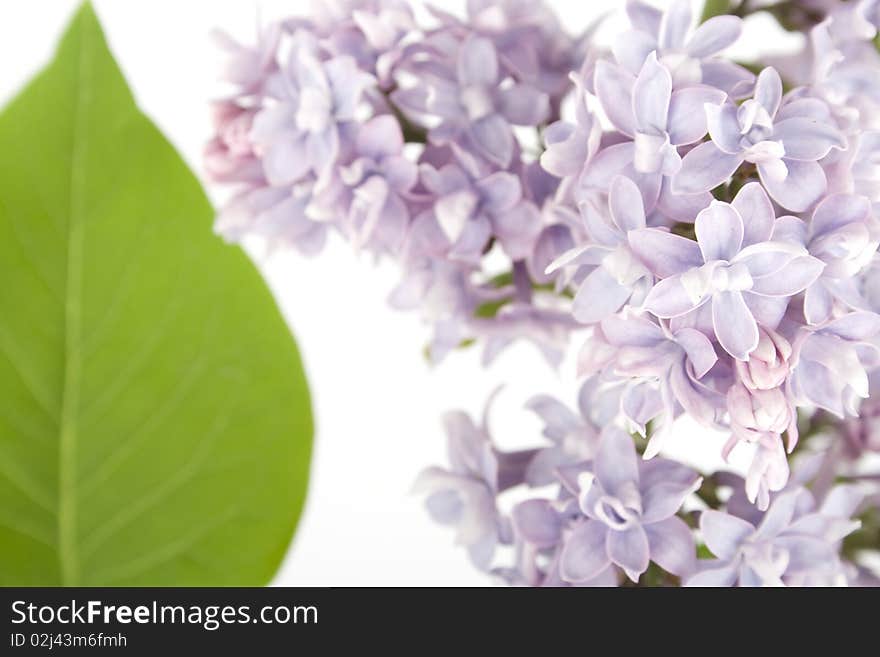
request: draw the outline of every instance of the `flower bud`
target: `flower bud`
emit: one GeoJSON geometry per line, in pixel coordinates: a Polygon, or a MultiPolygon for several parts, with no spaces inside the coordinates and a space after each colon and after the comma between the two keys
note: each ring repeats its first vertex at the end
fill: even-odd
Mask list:
{"type": "Polygon", "coordinates": [[[740,383],[730,387],[727,397],[727,403],[731,418],[731,424],[735,433],[746,439],[753,439],[762,434],[781,434],[787,430],[792,420],[792,408],[784,393],[778,388],[767,390],[750,390],[740,383]]]}
{"type": "Polygon", "coordinates": [[[213,108],[216,136],[205,146],[204,157],[205,167],[208,174],[213,180],[224,182],[255,182],[262,178],[262,165],[255,155],[250,137],[250,133],[256,112],[251,109],[244,109],[231,102],[217,102],[213,108]]]}
{"type": "Polygon", "coordinates": [[[742,384],[750,390],[769,390],[777,388],[785,381],[789,371],[789,362],[792,352],[792,347],[786,339],[774,331],[759,327],[759,340],[757,348],[749,355],[749,361],[737,361],[736,366],[742,384]]]}

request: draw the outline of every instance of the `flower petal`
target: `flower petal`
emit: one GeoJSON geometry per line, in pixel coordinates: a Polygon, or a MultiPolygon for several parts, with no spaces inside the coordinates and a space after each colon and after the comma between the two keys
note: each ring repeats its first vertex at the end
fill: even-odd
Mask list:
{"type": "Polygon", "coordinates": [[[713,200],[709,207],[700,212],[695,221],[695,231],[700,249],[706,262],[710,262],[714,260],[732,260],[741,249],[744,231],[743,222],[738,212],[729,204],[713,200]]]}
{"type": "Polygon", "coordinates": [[[811,256],[801,256],[792,260],[776,273],[768,276],[754,279],[750,293],[766,296],[777,297],[789,297],[797,294],[813,284],[819,277],[826,266],[823,262],[811,256]]]}
{"type": "Polygon", "coordinates": [[[829,320],[832,316],[834,300],[827,287],[820,282],[810,287],[806,291],[804,299],[804,315],[807,323],[814,326],[823,324],[829,320]]]}
{"type": "Polygon", "coordinates": [[[781,494],[775,498],[759,524],[753,538],[759,540],[772,540],[785,530],[791,522],[797,510],[798,500],[801,491],[793,490],[781,494]]]}
{"type": "Polygon", "coordinates": [[[871,203],[866,197],[847,194],[834,194],[825,198],[816,208],[810,221],[810,234],[813,239],[843,227],[848,224],[865,222],[871,216],[871,203]]]}
{"type": "Polygon", "coordinates": [[[617,312],[626,302],[630,297],[632,293],[630,289],[619,284],[606,269],[600,266],[588,275],[580,285],[574,299],[572,307],[572,314],[577,321],[587,324],[595,323],[617,312]]]}
{"type": "Polygon", "coordinates": [[[678,222],[692,223],[699,212],[709,206],[714,197],[710,192],[706,192],[695,194],[672,194],[670,179],[664,177],[660,195],[657,201],[657,209],[669,219],[678,222]]]}
{"type": "Polygon", "coordinates": [[[604,336],[608,343],[614,346],[625,347],[635,346],[640,347],[655,348],[666,339],[660,327],[646,318],[634,317],[612,316],[603,321],[601,328],[604,336]]]}
{"type": "Polygon", "coordinates": [[[757,324],[741,293],[737,291],[725,291],[716,293],[712,296],[712,310],[713,324],[719,343],[730,355],[739,360],[744,361],[748,360],[748,355],[758,346],[759,336],[757,324]]]}
{"type": "Polygon", "coordinates": [[[617,227],[625,233],[631,230],[646,228],[646,220],[643,202],[638,186],[629,179],[623,176],[616,176],[612,182],[609,194],[609,205],[612,219],[617,227]]]}
{"type": "Polygon", "coordinates": [[[755,528],[749,523],[737,517],[716,510],[706,510],[701,513],[699,523],[701,532],[706,545],[713,555],[723,560],[729,560],[733,558],[744,541],[755,532],[755,528]]]}
{"type": "Polygon", "coordinates": [[[522,193],[520,178],[508,172],[495,172],[476,182],[475,187],[479,190],[482,201],[481,209],[492,214],[504,212],[511,209],[519,203],[522,193]]]}
{"type": "Polygon", "coordinates": [[[588,141],[579,131],[575,125],[560,121],[552,124],[544,130],[544,139],[546,147],[540,158],[540,163],[543,169],[552,175],[560,178],[578,174],[586,164],[589,154],[588,141]]]}
{"type": "Polygon", "coordinates": [[[770,240],[776,218],[772,203],[761,185],[755,181],[747,184],[740,189],[732,203],[742,219],[744,228],[743,247],[770,240]]]}
{"type": "Polygon", "coordinates": [[[689,360],[692,364],[696,377],[701,378],[713,367],[718,360],[716,352],[711,341],[704,333],[692,328],[681,328],[674,335],[676,341],[685,351],[689,360]]]}
{"type": "Polygon", "coordinates": [[[492,218],[493,232],[506,253],[514,260],[522,260],[527,258],[532,252],[541,227],[541,215],[537,207],[532,202],[520,202],[511,209],[495,214],[492,218]]]}
{"type": "Polygon", "coordinates": [[[654,37],[659,34],[662,17],[662,12],[658,9],[650,4],[639,0],[627,0],[625,11],[630,22],[634,28],[654,37]]]}
{"type": "Polygon", "coordinates": [[[842,518],[850,518],[856,514],[860,506],[866,497],[866,491],[860,484],[842,484],[831,489],[822,504],[819,512],[827,516],[842,518]]]}
{"type": "Polygon", "coordinates": [[[880,331],[880,315],[870,312],[853,312],[835,320],[823,328],[823,331],[851,341],[865,341],[876,337],[880,331]]]}
{"type": "Polygon", "coordinates": [[[642,502],[643,506],[642,521],[646,524],[659,522],[675,515],[688,495],[692,493],[701,484],[701,479],[695,476],[690,482],[683,483],[679,482],[661,482],[642,491],[642,502]]]}
{"type": "Polygon", "coordinates": [[[293,133],[281,133],[266,150],[263,159],[263,168],[267,181],[274,186],[284,186],[289,185],[303,178],[311,168],[311,163],[306,151],[306,141],[293,133]]]}
{"type": "Polygon", "coordinates": [[[514,150],[514,137],[511,127],[500,114],[492,114],[470,124],[468,134],[474,145],[483,156],[503,167],[509,166],[514,150]]]}
{"type": "Polygon", "coordinates": [[[469,36],[461,46],[458,56],[457,64],[458,80],[462,86],[493,86],[497,83],[499,75],[499,66],[497,54],[494,46],[489,39],[477,36],[469,36]]]}
{"type": "Polygon", "coordinates": [[[500,94],[500,111],[512,124],[523,126],[537,126],[546,120],[550,112],[550,105],[548,95],[528,85],[522,84],[515,84],[510,87],[503,89],[500,94]]]}
{"type": "Polygon", "coordinates": [[[706,142],[694,148],[686,154],[682,160],[681,168],[673,179],[672,192],[682,194],[694,194],[710,191],[721,184],[728,180],[739,167],[743,160],[741,156],[724,153],[712,142],[706,142]]]}
{"type": "Polygon", "coordinates": [[[650,550],[647,535],[641,526],[637,525],[622,531],[608,531],[606,538],[606,549],[611,561],[622,568],[633,582],[638,581],[639,576],[646,570],[650,562],[650,550]]]}
{"type": "Polygon", "coordinates": [[[701,570],[682,584],[686,587],[731,587],[736,583],[738,575],[738,568],[733,564],[729,564],[714,560],[709,560],[701,570]]]}
{"type": "Polygon", "coordinates": [[[694,32],[688,41],[686,50],[690,56],[699,59],[705,58],[720,52],[735,43],[741,35],[742,29],[742,21],[736,16],[715,16],[701,24],[694,32]]]}
{"type": "Polygon", "coordinates": [[[659,43],[663,50],[683,50],[686,44],[686,38],[692,24],[693,18],[690,0],[674,0],[663,15],[660,26],[659,43]]]}
{"type": "Polygon", "coordinates": [[[632,91],[633,112],[638,130],[653,134],[666,132],[667,120],[672,88],[672,77],[668,70],[658,62],[656,53],[652,52],[646,60],[634,84],[632,91]]]}
{"type": "Polygon", "coordinates": [[[813,205],[825,192],[827,185],[827,180],[824,172],[818,163],[793,160],[784,160],[788,172],[785,178],[780,179],[764,164],[757,164],[758,170],[761,180],[771,197],[780,205],[793,212],[803,212],[813,205]]]}
{"type": "Polygon", "coordinates": [[[605,492],[610,495],[616,495],[623,487],[639,482],[638,459],[632,437],[621,429],[610,425],[603,431],[594,463],[595,476],[605,492]]]}
{"type": "Polygon", "coordinates": [[[838,562],[838,554],[833,544],[821,538],[810,536],[792,536],[779,536],[775,544],[786,551],[789,559],[786,574],[794,576],[801,574],[809,574],[826,572],[830,574],[834,572],[838,562]]]}
{"type": "Polygon", "coordinates": [[[471,220],[479,202],[477,195],[472,190],[461,190],[461,191],[439,197],[435,203],[434,212],[439,225],[450,242],[455,242],[462,234],[467,224],[471,220]]]}
{"type": "Polygon", "coordinates": [[[512,521],[515,530],[526,542],[539,548],[548,548],[557,545],[561,538],[562,528],[562,520],[559,513],[552,506],[548,500],[534,499],[517,504],[512,511],[512,521]]]}
{"type": "Polygon", "coordinates": [[[600,521],[588,520],[578,525],[572,532],[566,541],[560,557],[560,573],[563,579],[572,583],[578,583],[590,580],[607,568],[610,562],[606,547],[606,535],[609,529],[600,521]]]}
{"type": "Polygon", "coordinates": [[[638,29],[625,31],[615,38],[612,48],[612,52],[617,63],[633,75],[638,74],[649,54],[656,50],[656,40],[648,34],[638,29]]]}
{"type": "Polygon", "coordinates": [[[702,76],[702,83],[709,86],[720,89],[726,93],[733,99],[742,99],[750,94],[755,78],[754,74],[744,67],[723,58],[711,58],[701,62],[702,76]]]}
{"type": "Polygon", "coordinates": [[[644,308],[658,317],[663,319],[679,317],[688,313],[696,308],[701,304],[695,304],[693,300],[682,283],[679,276],[674,276],[660,281],[651,289],[644,302],[644,308]]]}
{"type": "Polygon", "coordinates": [[[677,146],[690,144],[698,141],[704,137],[708,130],[708,126],[705,108],[707,104],[711,106],[720,106],[727,96],[722,91],[703,85],[698,85],[675,91],[671,97],[669,108],[666,131],[669,135],[671,143],[677,146]]]}
{"type": "Polygon", "coordinates": [[[680,362],[671,368],[669,376],[669,384],[673,397],[689,415],[699,423],[705,425],[712,425],[716,418],[720,397],[712,388],[702,384],[694,379],[695,374],[688,371],[684,362],[680,362]]]}
{"type": "Polygon", "coordinates": [[[629,231],[628,240],[632,250],[655,275],[664,278],[678,274],[703,265],[703,257],[697,242],[663,230],[652,228],[629,231]]]}
{"type": "Polygon", "coordinates": [[[756,82],[754,96],[755,100],[767,111],[771,118],[775,117],[782,99],[783,87],[781,79],[778,72],[773,67],[767,67],[760,72],[756,82]]]}
{"type": "Polygon", "coordinates": [[[686,576],[692,572],[696,566],[696,548],[693,533],[684,521],[674,516],[660,522],[643,525],[648,540],[651,560],[658,564],[666,571],[678,576],[686,576]]]}
{"type": "Polygon", "coordinates": [[[631,137],[635,134],[636,119],[633,113],[633,86],[636,79],[619,67],[601,59],[596,65],[595,76],[595,90],[600,103],[606,115],[617,130],[631,137]]]}
{"type": "Polygon", "coordinates": [[[663,176],[659,174],[639,174],[634,168],[635,146],[633,142],[626,142],[605,147],[592,158],[579,182],[581,186],[605,192],[609,189],[612,179],[617,175],[624,175],[634,181],[640,190],[646,212],[650,213],[655,207],[661,188],[663,176]]]}
{"type": "Polygon", "coordinates": [[[378,160],[383,157],[394,156],[401,152],[404,144],[403,137],[399,122],[391,115],[385,114],[376,117],[365,123],[358,132],[356,148],[359,154],[378,160]]]}
{"type": "Polygon", "coordinates": [[[705,104],[702,109],[706,119],[707,129],[713,143],[722,151],[729,154],[739,154],[743,149],[741,145],[742,135],[737,113],[737,106],[731,103],[705,104]]]}
{"type": "Polygon", "coordinates": [[[792,118],[774,124],[773,140],[782,141],[785,151],[785,158],[790,159],[808,161],[815,161],[823,158],[834,148],[841,150],[846,147],[846,139],[837,129],[826,123],[807,118],[792,118]]]}

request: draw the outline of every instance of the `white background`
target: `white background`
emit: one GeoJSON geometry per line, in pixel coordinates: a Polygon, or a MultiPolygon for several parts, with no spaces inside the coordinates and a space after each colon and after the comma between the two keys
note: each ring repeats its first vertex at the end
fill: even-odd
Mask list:
{"type": "MultiPolygon", "coordinates": [[[[530,345],[520,345],[508,352],[489,371],[481,369],[477,349],[455,354],[439,367],[428,367],[421,353],[429,333],[416,316],[391,311],[385,301],[397,277],[392,265],[377,268],[366,258],[357,259],[344,244],[336,239],[319,258],[307,261],[291,253],[256,259],[300,344],[314,397],[317,431],[309,498],[295,541],[275,582],[280,585],[484,585],[488,579],[469,565],[463,551],[454,547],[451,532],[432,524],[410,491],[415,476],[426,465],[444,463],[445,441],[438,418],[447,409],[462,408],[478,415],[487,394],[500,383],[507,385],[493,413],[492,430],[502,444],[520,444],[538,439],[539,423],[520,407],[533,393],[552,393],[572,403],[577,389],[572,363],[553,373],[530,345]]],[[[308,2],[293,0],[95,0],[95,5],[111,46],[142,108],[165,132],[200,176],[200,152],[210,133],[208,101],[218,95],[218,53],[207,35],[216,26],[246,39],[254,33],[259,9],[264,19],[308,12],[308,2]]],[[[47,61],[78,0],[20,0],[0,3],[0,103],[5,102],[47,61]]],[[[723,438],[683,427],[670,450],[695,462],[714,460],[723,438]]],[[[622,9],[623,1],[552,1],[569,29],[580,29],[605,11],[622,9]]],[[[760,19],[749,26],[748,42],[788,49],[790,40],[767,37],[773,27],[760,19]]],[[[464,2],[441,2],[443,8],[460,10],[464,2]]],[[[622,24],[619,18],[610,22],[609,31],[622,24]]],[[[741,454],[737,464],[741,468],[748,454],[741,454]]]]}

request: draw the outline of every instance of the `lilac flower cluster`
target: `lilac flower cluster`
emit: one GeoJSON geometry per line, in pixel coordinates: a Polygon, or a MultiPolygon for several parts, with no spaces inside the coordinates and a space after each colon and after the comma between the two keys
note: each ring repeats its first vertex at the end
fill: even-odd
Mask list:
{"type": "Polygon", "coordinates": [[[594,45],[592,28],[579,38],[569,37],[546,5],[522,0],[469,0],[465,20],[434,8],[423,25],[404,0],[339,0],[306,17],[268,25],[254,47],[218,37],[228,59],[224,77],[234,91],[214,106],[216,135],[206,148],[206,172],[234,192],[217,219],[216,231],[234,242],[253,236],[267,244],[316,256],[331,234],[400,265],[401,281],[391,295],[392,306],[419,310],[434,329],[428,354],[438,361],[463,345],[480,342],[487,364],[518,338],[533,342],[555,367],[578,339],[578,412],[549,397],[535,397],[527,406],[543,420],[546,445],[509,453],[495,444],[485,421],[479,426],[462,413],[447,415],[450,467],[428,469],[417,482],[436,521],[453,526],[475,564],[509,583],[531,585],[811,585],[872,582],[851,545],[862,545],[859,514],[877,522],[880,511],[861,464],[880,447],[873,394],[880,379],[880,40],[879,0],[821,1],[795,12],[787,3],[759,3],[787,28],[805,32],[806,52],[756,68],[731,60],[725,53],[741,36],[748,3],[731,3],[730,12],[697,23],[690,0],[671,0],[664,11],[640,0],[624,3],[629,25],[607,51],[594,45]],[[735,449],[749,451],[752,463],[743,479],[724,472],[702,473],[660,455],[682,416],[729,436],[723,458],[735,449]],[[796,448],[818,456],[800,459],[818,465],[791,472],[788,457],[796,448]]]}

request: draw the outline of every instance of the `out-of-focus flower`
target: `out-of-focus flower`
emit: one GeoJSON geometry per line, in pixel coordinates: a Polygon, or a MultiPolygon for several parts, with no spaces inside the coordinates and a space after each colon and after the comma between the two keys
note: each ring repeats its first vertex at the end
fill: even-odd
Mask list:
{"type": "Polygon", "coordinates": [[[261,156],[267,181],[273,186],[282,186],[297,183],[311,173],[320,180],[326,179],[339,158],[345,131],[353,131],[354,120],[365,89],[375,81],[371,76],[359,70],[353,58],[344,56],[322,61],[314,51],[314,46],[306,39],[293,48],[288,65],[279,73],[272,90],[278,95],[278,102],[260,111],[255,118],[251,135],[255,151],[261,156]]]}
{"type": "Polygon", "coordinates": [[[598,149],[602,132],[600,123],[587,106],[587,95],[583,74],[571,76],[576,88],[575,99],[575,122],[571,122],[559,120],[549,125],[542,133],[546,147],[540,158],[541,166],[549,173],[560,178],[579,177],[598,149]]]}
{"type": "Polygon", "coordinates": [[[489,39],[477,36],[468,36],[458,47],[453,61],[438,60],[435,66],[420,73],[414,86],[396,90],[390,97],[396,105],[419,122],[438,124],[430,129],[430,137],[435,144],[457,143],[502,168],[510,166],[515,150],[515,142],[512,125],[537,126],[549,116],[549,100],[545,94],[524,83],[501,84],[505,80],[495,47],[489,39]]]}
{"type": "Polygon", "coordinates": [[[497,544],[510,542],[510,528],[507,519],[498,512],[495,501],[498,492],[522,483],[528,463],[534,455],[534,451],[503,453],[494,448],[488,434],[485,420],[479,427],[463,412],[448,413],[444,421],[448,443],[448,456],[450,465],[448,469],[433,467],[427,469],[419,476],[413,492],[427,495],[426,505],[433,518],[439,523],[455,527],[457,532],[456,541],[467,548],[474,563],[480,568],[488,569],[497,544]]]}
{"type": "MultiPolygon", "coordinates": [[[[855,459],[867,452],[880,452],[880,399],[876,395],[863,401],[859,409],[859,416],[855,418],[848,418],[844,423],[841,429],[841,435],[845,439],[850,457],[855,459]]],[[[877,372],[870,379],[870,390],[875,393],[880,382],[877,378],[877,372]]]]}
{"type": "Polygon", "coordinates": [[[527,483],[535,487],[547,485],[556,481],[555,470],[561,466],[570,465],[588,460],[594,457],[599,441],[601,427],[597,426],[592,403],[598,379],[589,379],[582,385],[578,398],[578,409],[575,413],[557,399],[546,395],[534,396],[527,404],[527,408],[540,417],[544,424],[542,435],[552,442],[552,446],[540,450],[530,464],[526,476],[527,483]]]}
{"type": "Polygon", "coordinates": [[[342,182],[352,190],[352,198],[348,216],[348,228],[352,233],[352,242],[356,247],[367,246],[379,251],[396,254],[402,245],[407,233],[410,217],[406,198],[418,180],[418,166],[403,155],[403,137],[398,123],[391,115],[381,115],[370,120],[361,127],[355,142],[352,162],[344,167],[341,172],[342,182]]]}
{"type": "Polygon", "coordinates": [[[421,168],[421,182],[434,199],[432,209],[421,217],[419,229],[437,234],[432,248],[440,252],[445,252],[450,258],[470,262],[478,261],[490,240],[496,237],[514,259],[524,258],[528,254],[541,227],[538,209],[533,204],[523,200],[520,180],[510,172],[497,171],[485,174],[478,170],[470,170],[459,164],[450,163],[437,168],[425,163],[421,168]]]}
{"type": "Polygon", "coordinates": [[[277,55],[282,34],[282,24],[272,23],[261,30],[255,46],[248,46],[240,43],[224,32],[217,30],[212,35],[216,44],[228,55],[221,74],[222,80],[238,87],[236,95],[240,97],[263,94],[264,86],[271,75],[278,71],[277,55]]]}
{"type": "Polygon", "coordinates": [[[220,101],[213,106],[215,137],[206,145],[204,153],[204,164],[207,172],[213,179],[223,183],[260,183],[263,179],[262,165],[254,151],[250,135],[256,110],[244,108],[232,101],[220,101]]]}
{"type": "Polygon", "coordinates": [[[700,84],[712,86],[731,94],[741,93],[753,79],[753,75],[746,69],[717,55],[737,41],[742,31],[742,20],[733,16],[719,16],[711,18],[694,30],[690,0],[673,0],[665,13],[640,0],[627,0],[626,9],[632,29],[621,34],[614,42],[613,53],[617,62],[635,75],[651,53],[656,52],[659,59],[671,71],[676,88],[700,84]]]}
{"type": "Polygon", "coordinates": [[[594,323],[616,312],[628,301],[639,303],[644,297],[653,281],[651,273],[634,255],[626,238],[631,231],[646,227],[646,219],[641,197],[635,184],[627,178],[618,175],[613,181],[608,196],[607,211],[599,207],[595,199],[590,199],[581,204],[581,214],[588,242],[563,254],[547,268],[547,274],[559,269],[566,270],[565,281],[575,279],[577,289],[572,308],[573,316],[582,323],[594,323]]]}

